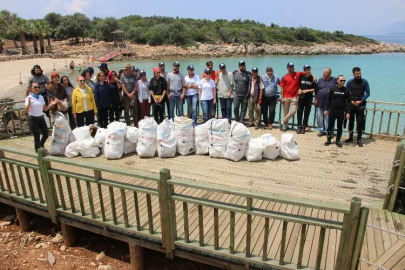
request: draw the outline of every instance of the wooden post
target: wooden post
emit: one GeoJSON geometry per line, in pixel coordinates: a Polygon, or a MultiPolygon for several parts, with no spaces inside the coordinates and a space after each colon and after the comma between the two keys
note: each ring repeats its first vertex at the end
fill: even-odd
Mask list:
{"type": "Polygon", "coordinates": [[[44,157],[48,154],[46,154],[46,150],[44,148],[40,148],[39,150],[38,148],[38,163],[42,180],[44,188],[47,203],[48,211],[50,215],[52,222],[56,224],[57,223],[56,214],[56,203],[55,199],[56,193],[54,196],[55,190],[52,191],[52,190],[48,176],[48,168],[50,168],[50,163],[46,161],[44,161],[44,157]]]}
{"type": "Polygon", "coordinates": [[[134,270],[143,270],[144,268],[143,247],[137,245],[129,244],[130,255],[130,259],[131,269],[134,270]]]}
{"type": "Polygon", "coordinates": [[[31,226],[28,212],[25,211],[21,209],[17,208],[15,208],[17,217],[18,218],[21,230],[21,231],[26,232],[31,230],[31,226]]]}
{"type": "Polygon", "coordinates": [[[159,200],[160,214],[162,233],[162,243],[166,250],[166,254],[167,258],[173,258],[174,256],[173,252],[174,248],[174,240],[172,224],[172,215],[171,211],[173,211],[171,205],[171,199],[169,195],[169,189],[167,181],[171,178],[170,174],[170,170],[166,169],[162,169],[160,172],[160,179],[158,187],[159,200]]]}
{"type": "Polygon", "coordinates": [[[360,217],[361,199],[356,197],[354,197],[351,202],[350,211],[349,216],[348,214],[347,222],[344,222],[344,227],[341,235],[339,247],[338,255],[335,268],[337,270],[349,270],[350,268],[351,262],[353,258],[353,251],[356,238],[357,228],[359,221],[360,217]]]}
{"type": "Polygon", "coordinates": [[[383,207],[383,209],[388,210],[388,206],[390,203],[390,202],[392,191],[390,187],[394,184],[395,178],[399,167],[397,163],[399,161],[401,154],[401,153],[404,148],[404,141],[403,141],[399,143],[398,143],[394,157],[393,166],[391,170],[390,178],[388,184],[388,189],[386,193],[384,202],[383,207]]]}
{"type": "Polygon", "coordinates": [[[74,229],[73,227],[64,223],[61,223],[61,228],[63,236],[64,243],[67,247],[71,247],[75,244],[74,229]]]}
{"type": "Polygon", "coordinates": [[[367,221],[368,219],[369,209],[365,207],[361,207],[361,215],[360,220],[357,231],[357,234],[354,247],[352,263],[351,264],[351,270],[355,270],[358,268],[359,260],[361,253],[363,245],[366,228],[367,221]]]}
{"type": "Polygon", "coordinates": [[[376,108],[377,104],[375,102],[374,104],[373,111],[373,115],[372,120],[370,134],[370,139],[371,139],[373,135],[374,125],[376,112],[376,108]]]}
{"type": "Polygon", "coordinates": [[[395,177],[393,185],[393,188],[387,210],[391,212],[394,211],[398,194],[400,184],[401,184],[402,179],[404,171],[405,163],[405,147],[401,152],[401,156],[400,156],[398,168],[395,177]]]}

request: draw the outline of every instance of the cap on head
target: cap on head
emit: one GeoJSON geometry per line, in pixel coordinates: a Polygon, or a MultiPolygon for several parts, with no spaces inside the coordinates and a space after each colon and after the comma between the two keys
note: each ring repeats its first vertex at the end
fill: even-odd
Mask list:
{"type": "Polygon", "coordinates": [[[145,76],[146,75],[146,71],[145,70],[141,70],[140,73],[141,76],[145,76]]]}
{"type": "Polygon", "coordinates": [[[211,70],[207,68],[204,70],[205,75],[206,74],[211,74],[211,70]]]}
{"type": "Polygon", "coordinates": [[[240,63],[238,64],[239,66],[246,65],[245,63],[246,62],[242,60],[238,62],[240,63]]]}
{"type": "Polygon", "coordinates": [[[60,75],[56,72],[51,74],[51,78],[58,77],[60,77],[60,75]]]}
{"type": "Polygon", "coordinates": [[[164,67],[165,65],[165,63],[164,62],[160,62],[158,65],[158,67],[164,67]]]}
{"type": "Polygon", "coordinates": [[[134,66],[132,69],[134,72],[138,72],[139,70],[140,69],[134,66]]]}
{"type": "Polygon", "coordinates": [[[153,73],[160,72],[160,71],[159,67],[154,67],[153,69],[152,67],[153,73]]]}
{"type": "Polygon", "coordinates": [[[173,63],[173,67],[178,66],[180,66],[180,63],[176,61],[176,62],[173,63]]]}
{"type": "Polygon", "coordinates": [[[290,62],[287,64],[287,68],[292,67],[294,67],[294,64],[291,62],[290,62]]]}
{"type": "Polygon", "coordinates": [[[310,69],[312,68],[308,65],[304,65],[303,70],[305,71],[306,69],[310,69]]]}
{"type": "Polygon", "coordinates": [[[219,65],[219,69],[223,69],[227,67],[226,66],[224,63],[222,63],[219,65]]]}
{"type": "Polygon", "coordinates": [[[187,70],[194,70],[194,66],[192,65],[188,65],[187,68],[187,70]]]}
{"type": "Polygon", "coordinates": [[[36,69],[40,69],[42,68],[38,65],[34,65],[33,67],[34,71],[36,69]]]}
{"type": "Polygon", "coordinates": [[[108,66],[108,64],[106,63],[102,63],[97,67],[100,68],[107,68],[108,66]]]}
{"type": "Polygon", "coordinates": [[[273,72],[273,68],[271,67],[267,67],[266,70],[266,72],[270,72],[269,71],[273,72]]]}
{"type": "Polygon", "coordinates": [[[124,67],[124,69],[132,69],[132,65],[129,63],[127,63],[124,67]]]}
{"type": "Polygon", "coordinates": [[[252,72],[258,72],[258,68],[257,67],[253,67],[255,68],[252,68],[252,72]]]}

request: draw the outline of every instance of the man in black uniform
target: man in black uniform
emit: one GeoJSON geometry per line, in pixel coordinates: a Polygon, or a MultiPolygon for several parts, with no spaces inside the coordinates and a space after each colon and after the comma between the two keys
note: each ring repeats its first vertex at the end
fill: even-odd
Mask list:
{"type": "Polygon", "coordinates": [[[328,115],[328,130],[327,142],[325,142],[325,146],[330,146],[332,137],[332,132],[334,128],[335,122],[337,119],[337,129],[336,144],[338,147],[342,147],[340,140],[342,135],[344,115],[346,110],[346,118],[350,120],[350,115],[351,95],[349,90],[344,86],[345,82],[345,79],[343,75],[339,75],[337,79],[337,86],[329,90],[328,95],[326,100],[324,116],[328,115]]]}
{"type": "Polygon", "coordinates": [[[313,93],[316,87],[313,76],[311,74],[311,68],[309,65],[305,65],[303,68],[305,75],[300,77],[300,87],[298,93],[299,94],[298,99],[298,108],[297,113],[298,125],[297,134],[305,134],[305,130],[308,125],[308,121],[311,110],[313,97],[313,93]]]}
{"type": "Polygon", "coordinates": [[[363,132],[365,128],[365,117],[366,101],[370,94],[370,89],[367,80],[361,78],[361,70],[358,66],[352,69],[354,78],[347,82],[346,87],[350,90],[352,99],[351,104],[351,108],[350,112],[351,116],[349,123],[349,138],[344,141],[347,142],[353,142],[354,124],[355,118],[357,122],[357,144],[359,147],[363,147],[361,140],[363,132]]]}
{"type": "Polygon", "coordinates": [[[249,97],[249,86],[251,82],[251,73],[246,70],[246,65],[244,61],[239,61],[239,70],[235,70],[233,73],[235,84],[234,108],[235,120],[241,123],[245,123],[245,117],[247,109],[249,97]],[[241,109],[239,113],[240,106],[241,109]]]}

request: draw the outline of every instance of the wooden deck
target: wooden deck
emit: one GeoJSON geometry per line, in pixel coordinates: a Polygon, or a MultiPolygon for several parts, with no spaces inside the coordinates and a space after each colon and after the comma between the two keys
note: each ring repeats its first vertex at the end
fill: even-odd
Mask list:
{"type": "MultiPolygon", "coordinates": [[[[393,234],[368,226],[361,255],[360,269],[379,269],[369,265],[365,261],[380,265],[387,269],[405,269],[405,239],[397,234],[405,234],[405,217],[394,213],[390,213],[379,209],[387,187],[396,142],[377,140],[365,140],[365,147],[361,148],[349,145],[339,149],[334,145],[327,147],[323,146],[324,138],[318,138],[313,132],[302,135],[296,135],[301,157],[301,161],[289,162],[281,159],[251,163],[245,161],[235,162],[201,156],[178,157],[171,159],[141,159],[135,155],[130,155],[118,160],[108,161],[103,156],[93,159],[84,159],[79,157],[72,160],[90,164],[103,165],[125,170],[135,170],[148,173],[157,174],[162,167],[170,169],[172,177],[191,180],[202,183],[215,184],[254,191],[263,191],[285,196],[317,200],[327,203],[339,203],[348,206],[352,197],[356,196],[361,197],[365,206],[375,207],[370,212],[368,224],[398,233],[393,234]]],[[[158,196],[153,195],[158,186],[156,182],[107,173],[103,173],[103,178],[140,187],[151,191],[150,195],[101,185],[101,196],[96,183],[86,183],[63,177],[56,178],[58,193],[58,202],[63,211],[82,217],[118,225],[125,228],[152,234],[158,237],[162,234],[158,196]],[[94,210],[90,206],[90,200],[94,205],[94,210]]],[[[251,257],[266,257],[270,260],[276,260],[284,249],[284,260],[286,264],[296,264],[301,260],[303,267],[316,268],[318,249],[323,250],[319,269],[335,269],[341,231],[337,229],[326,229],[324,236],[324,245],[320,244],[322,231],[320,227],[289,222],[286,227],[282,220],[253,216],[250,222],[247,215],[235,213],[234,248],[236,254],[246,254],[246,224],[251,226],[250,249],[251,257]],[[287,239],[282,249],[283,234],[287,239]],[[300,248],[305,250],[299,259],[300,248]],[[264,228],[268,228],[267,241],[264,228]]],[[[177,236],[176,245],[194,248],[204,254],[204,250],[200,245],[202,237],[205,248],[219,247],[218,256],[227,257],[231,244],[231,212],[190,203],[186,206],[188,215],[184,216],[184,204],[180,201],[175,201],[177,236]],[[217,233],[219,241],[215,243],[217,233]]],[[[262,200],[253,200],[253,208],[287,216],[296,215],[313,218],[313,220],[343,222],[343,213],[262,200]]],[[[200,198],[229,205],[246,206],[248,203],[246,197],[189,187],[175,186],[174,193],[192,198],[200,198]]],[[[24,150],[32,150],[33,137],[24,137],[0,142],[0,146],[6,146],[24,150]]],[[[34,197],[38,202],[40,195],[37,188],[16,183],[20,193],[26,192],[27,197],[34,197]]],[[[35,173],[14,167],[15,174],[26,181],[28,176],[32,179],[36,179],[35,173]]],[[[56,170],[79,173],[74,166],[52,163],[52,168],[56,170]]],[[[11,154],[6,157],[31,162],[35,159],[11,154]]],[[[80,168],[80,174],[94,178],[93,170],[80,168]]],[[[252,137],[256,137],[266,132],[252,130],[252,137]]],[[[279,131],[271,131],[274,135],[279,136],[279,131]]],[[[12,180],[11,168],[7,171],[12,180]]],[[[35,185],[42,185],[39,180],[35,185]]]]}

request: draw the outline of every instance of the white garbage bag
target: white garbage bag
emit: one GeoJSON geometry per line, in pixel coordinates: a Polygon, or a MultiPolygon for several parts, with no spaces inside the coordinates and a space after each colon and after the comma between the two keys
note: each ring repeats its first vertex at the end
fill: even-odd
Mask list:
{"type": "Polygon", "coordinates": [[[279,156],[280,152],[280,143],[274,136],[269,133],[265,134],[264,133],[261,137],[262,141],[264,147],[263,158],[267,159],[274,160],[279,156]]]}
{"type": "Polygon", "coordinates": [[[127,130],[127,126],[125,123],[117,122],[113,122],[108,125],[105,139],[104,148],[104,154],[107,159],[117,159],[121,158],[124,153],[124,145],[125,135],[127,130]]]}
{"type": "Polygon", "coordinates": [[[176,155],[177,142],[175,136],[175,128],[174,124],[172,120],[168,120],[166,119],[158,126],[157,131],[158,156],[162,158],[173,157],[176,155]]]}
{"type": "Polygon", "coordinates": [[[127,132],[125,136],[125,139],[130,142],[136,144],[138,141],[139,129],[135,127],[127,127],[127,132]]]}
{"type": "Polygon", "coordinates": [[[125,139],[124,142],[124,155],[131,154],[131,153],[135,153],[136,151],[136,143],[133,143],[125,139]]]}
{"type": "Polygon", "coordinates": [[[156,147],[157,129],[158,125],[155,120],[151,117],[146,117],[140,121],[139,124],[139,133],[138,138],[137,149],[136,149],[139,156],[140,157],[144,158],[145,157],[154,157],[156,152],[156,147]]]}
{"type": "Polygon", "coordinates": [[[77,157],[79,155],[78,146],[78,141],[75,141],[68,144],[65,150],[65,156],[69,158],[77,157]]]}
{"type": "Polygon", "coordinates": [[[80,153],[82,157],[89,157],[93,158],[100,154],[100,150],[94,138],[89,138],[91,139],[86,139],[78,141],[77,144],[77,148],[80,153]]]}
{"type": "Polygon", "coordinates": [[[298,160],[300,159],[298,151],[298,147],[297,144],[294,139],[294,135],[290,133],[286,133],[281,136],[280,148],[280,155],[284,158],[288,160],[298,160]]]}
{"type": "Polygon", "coordinates": [[[264,147],[262,143],[262,139],[260,138],[252,138],[254,139],[250,139],[247,150],[245,155],[246,159],[250,162],[263,160],[262,159],[264,149],[264,147]]]}
{"type": "Polygon", "coordinates": [[[72,131],[73,136],[70,140],[74,141],[78,140],[79,142],[80,140],[92,138],[89,126],[84,126],[76,128],[72,131]]]}
{"type": "Polygon", "coordinates": [[[208,127],[207,122],[203,124],[199,125],[194,128],[194,136],[195,150],[197,155],[201,155],[208,154],[209,152],[209,144],[208,127]]]}
{"type": "Polygon", "coordinates": [[[66,148],[69,143],[69,138],[71,133],[71,129],[68,122],[65,117],[62,113],[58,112],[55,118],[55,119],[52,132],[52,140],[51,144],[50,153],[52,155],[64,155],[65,153],[66,148]]]}
{"type": "Polygon", "coordinates": [[[225,158],[230,160],[237,161],[242,160],[245,155],[247,148],[248,143],[250,139],[250,132],[248,128],[244,125],[241,123],[234,121],[233,121],[231,125],[230,132],[228,139],[228,142],[225,154],[225,158]]]}
{"type": "Polygon", "coordinates": [[[175,117],[174,120],[175,132],[175,136],[177,143],[177,152],[181,155],[188,155],[194,152],[195,152],[194,143],[194,139],[193,120],[189,118],[185,117],[175,117]]]}
{"type": "Polygon", "coordinates": [[[208,127],[209,141],[209,153],[210,157],[219,158],[224,158],[226,150],[228,138],[228,125],[229,127],[228,119],[211,119],[211,120],[207,122],[208,127]]]}
{"type": "Polygon", "coordinates": [[[104,147],[105,139],[107,133],[107,129],[103,128],[98,128],[96,133],[95,137],[94,137],[97,144],[100,148],[102,148],[104,147]]]}

